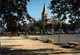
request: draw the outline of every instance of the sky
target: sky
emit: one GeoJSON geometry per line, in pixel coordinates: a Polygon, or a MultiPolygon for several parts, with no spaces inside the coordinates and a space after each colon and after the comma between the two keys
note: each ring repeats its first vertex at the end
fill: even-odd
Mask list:
{"type": "MultiPolygon", "coordinates": [[[[28,12],[31,17],[35,18],[35,20],[41,20],[41,15],[43,10],[44,4],[45,2],[46,9],[48,14],[48,18],[52,18],[50,17],[54,15],[51,14],[51,10],[47,7],[49,7],[50,3],[52,0],[30,0],[30,2],[28,2],[27,6],[27,10],[28,12]]],[[[29,22],[26,18],[27,24],[29,22]]],[[[65,21],[68,22],[68,21],[69,20],[65,21]]],[[[0,17],[0,19],[1,19],[1,18],[0,17]]]]}
{"type": "MultiPolygon", "coordinates": [[[[48,14],[48,18],[50,18],[52,16],[51,11],[48,7],[49,7],[51,0],[30,0],[30,2],[28,2],[27,7],[28,13],[29,13],[31,17],[35,18],[35,20],[40,20],[41,19],[41,15],[43,10],[44,4],[45,2],[47,12],[48,14]]],[[[27,19],[25,20],[28,22],[29,22],[27,19]]],[[[1,17],[0,19],[1,21],[1,17]]]]}
{"type": "Polygon", "coordinates": [[[41,19],[41,15],[43,10],[44,4],[45,2],[47,12],[48,14],[48,18],[50,18],[52,16],[51,11],[48,7],[49,7],[51,0],[30,0],[30,3],[29,1],[27,7],[28,13],[29,13],[31,17],[35,18],[35,20],[40,20],[41,19]]]}
{"type": "MultiPolygon", "coordinates": [[[[45,2],[46,9],[48,14],[48,18],[50,18],[52,16],[51,11],[48,7],[49,7],[50,3],[52,0],[30,0],[30,2],[28,2],[27,7],[28,13],[29,13],[31,17],[35,18],[35,20],[40,20],[41,19],[41,15],[43,10],[44,4],[45,2]]],[[[29,22],[27,19],[25,20],[28,22],[29,22]]],[[[1,17],[0,19],[1,21],[1,17]]]]}

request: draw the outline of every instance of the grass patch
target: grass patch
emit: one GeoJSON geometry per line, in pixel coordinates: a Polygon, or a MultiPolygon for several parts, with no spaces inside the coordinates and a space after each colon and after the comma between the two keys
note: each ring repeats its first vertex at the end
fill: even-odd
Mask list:
{"type": "Polygon", "coordinates": [[[11,37],[30,37],[27,35],[21,35],[19,36],[8,36],[11,37]]]}

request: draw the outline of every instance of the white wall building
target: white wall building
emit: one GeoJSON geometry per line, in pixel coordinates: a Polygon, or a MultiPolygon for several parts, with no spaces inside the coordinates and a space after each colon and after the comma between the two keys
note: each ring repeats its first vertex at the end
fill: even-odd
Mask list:
{"type": "Polygon", "coordinates": [[[5,28],[1,28],[0,26],[0,35],[2,31],[3,33],[5,30],[5,28]]]}

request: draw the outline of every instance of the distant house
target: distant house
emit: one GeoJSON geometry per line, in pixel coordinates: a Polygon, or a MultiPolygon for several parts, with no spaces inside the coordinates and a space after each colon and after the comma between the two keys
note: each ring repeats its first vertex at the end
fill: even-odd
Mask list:
{"type": "Polygon", "coordinates": [[[4,22],[3,24],[1,20],[0,22],[0,34],[5,31],[4,22]]]}

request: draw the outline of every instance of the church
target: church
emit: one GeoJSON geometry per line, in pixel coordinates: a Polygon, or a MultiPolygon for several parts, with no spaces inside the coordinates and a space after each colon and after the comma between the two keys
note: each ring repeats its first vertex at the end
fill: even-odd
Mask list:
{"type": "MultiPolygon", "coordinates": [[[[45,28],[42,28],[42,26],[40,27],[40,29],[42,28],[42,29],[45,29],[43,32],[46,34],[53,34],[54,33],[54,28],[53,27],[54,26],[53,23],[55,23],[53,22],[53,19],[50,18],[48,18],[48,14],[46,9],[45,3],[43,7],[43,10],[41,14],[41,19],[39,21],[36,21],[35,19],[33,19],[33,24],[34,26],[38,26],[40,23],[41,25],[46,25],[45,28]],[[43,24],[42,22],[45,22],[45,24],[43,24]],[[39,22],[39,23],[38,23],[39,22]],[[41,22],[41,23],[40,22],[41,22]]],[[[42,30],[39,30],[40,32],[42,32],[42,30]]],[[[33,30],[33,27],[32,27],[32,30],[33,30]]]]}
{"type": "Polygon", "coordinates": [[[44,6],[43,11],[41,15],[42,15],[42,20],[45,20],[47,24],[52,24],[53,20],[52,22],[52,19],[48,19],[48,12],[47,14],[45,3],[44,6]]]}
{"type": "Polygon", "coordinates": [[[42,17],[41,21],[42,20],[46,22],[46,28],[48,29],[47,32],[48,33],[52,33],[53,35],[54,31],[53,24],[53,20],[52,19],[48,19],[48,15],[45,4],[44,5],[43,10],[41,15],[42,17]]]}

